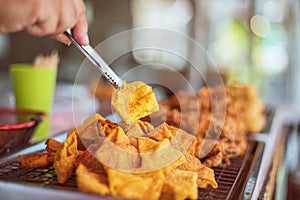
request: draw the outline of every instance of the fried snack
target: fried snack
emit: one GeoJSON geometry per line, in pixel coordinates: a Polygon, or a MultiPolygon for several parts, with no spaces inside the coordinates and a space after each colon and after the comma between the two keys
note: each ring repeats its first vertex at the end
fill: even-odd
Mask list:
{"type": "Polygon", "coordinates": [[[112,96],[112,105],[118,113],[125,123],[129,124],[135,122],[139,119],[144,117],[154,112],[159,110],[158,104],[155,96],[152,90],[152,87],[142,82],[138,81],[137,82],[127,83],[124,84],[124,88],[120,89],[114,90],[112,96]]]}
{"type": "Polygon", "coordinates": [[[217,184],[214,178],[214,174],[213,170],[206,167],[194,156],[196,140],[195,137],[178,128],[169,125],[164,123],[155,128],[147,122],[138,121],[134,124],[120,126],[106,119],[99,115],[94,115],[86,120],[83,124],[76,129],[71,130],[68,134],[65,142],[61,143],[52,139],[47,140],[45,160],[49,162],[48,156],[55,154],[53,167],[59,182],[63,184],[70,176],[72,172],[76,169],[77,186],[81,191],[124,198],[137,199],[193,199],[197,198],[197,188],[216,188],[217,184]],[[83,151],[77,149],[80,147],[77,143],[84,140],[90,142],[88,147],[83,151]],[[82,140],[77,137],[84,136],[82,140]]]}
{"type": "Polygon", "coordinates": [[[105,167],[95,156],[96,151],[98,150],[101,145],[100,143],[96,143],[91,145],[74,161],[74,165],[77,169],[78,166],[82,164],[83,165],[90,171],[94,173],[105,175],[106,174],[105,167]]]}
{"type": "Polygon", "coordinates": [[[50,138],[48,139],[47,139],[46,143],[46,147],[47,157],[48,161],[53,164],[54,162],[54,158],[57,151],[63,148],[64,144],[63,143],[50,138]]]}
{"type": "Polygon", "coordinates": [[[102,145],[95,154],[96,158],[104,164],[111,168],[118,169],[124,171],[132,171],[132,170],[140,167],[141,163],[141,161],[136,149],[133,145],[131,145],[117,146],[108,140],[105,140],[102,145]]]}
{"type": "Polygon", "coordinates": [[[194,156],[190,154],[185,156],[186,157],[186,161],[182,164],[177,167],[177,169],[194,172],[197,173],[197,184],[199,188],[217,188],[218,186],[217,182],[215,180],[214,176],[214,172],[211,168],[207,167],[201,163],[199,159],[194,156]]]}
{"type": "Polygon", "coordinates": [[[82,191],[84,192],[88,192],[97,194],[102,195],[107,195],[110,193],[109,188],[108,180],[106,175],[96,173],[92,172],[86,167],[82,164],[79,164],[79,165],[76,170],[77,184],[78,188],[82,191]]]}
{"type": "Polygon", "coordinates": [[[68,135],[71,134],[76,134],[77,136],[77,142],[78,150],[80,150],[84,151],[89,145],[94,143],[94,141],[98,141],[99,137],[103,134],[101,130],[100,123],[97,121],[104,122],[106,119],[104,117],[98,114],[94,114],[86,119],[81,125],[75,128],[68,133],[68,135]]]}
{"type": "Polygon", "coordinates": [[[121,172],[122,171],[117,171],[112,169],[108,169],[108,177],[110,190],[112,196],[122,197],[132,199],[144,199],[155,200],[160,198],[161,190],[165,180],[164,177],[164,173],[160,170],[154,172],[134,174],[121,172]]]}
{"type": "Polygon", "coordinates": [[[23,156],[22,155],[18,155],[18,160],[21,167],[25,169],[26,168],[46,168],[51,166],[52,164],[52,163],[48,161],[47,156],[48,158],[47,154],[38,152],[36,153],[34,153],[23,156]]]}
{"type": "Polygon", "coordinates": [[[55,155],[54,164],[53,164],[55,172],[57,176],[58,182],[62,184],[70,177],[74,169],[73,163],[75,161],[79,154],[79,152],[77,148],[77,136],[73,131],[72,133],[74,134],[69,134],[64,144],[63,148],[57,151],[55,155]]]}
{"type": "Polygon", "coordinates": [[[166,176],[162,190],[161,196],[160,199],[163,200],[167,200],[171,199],[175,200],[192,199],[197,199],[198,197],[197,182],[197,173],[178,169],[174,169],[166,176]]]}
{"type": "Polygon", "coordinates": [[[206,166],[210,167],[214,167],[228,165],[230,164],[230,159],[235,157],[244,155],[247,148],[247,144],[246,135],[245,129],[238,123],[236,121],[232,116],[228,115],[225,118],[223,124],[217,119],[213,117],[210,113],[204,114],[202,112],[201,118],[198,129],[196,135],[197,141],[195,155],[201,158],[206,166]],[[206,148],[212,148],[209,152],[206,148]],[[203,156],[203,152],[207,152],[207,154],[203,156]],[[208,139],[208,134],[211,136],[208,139]]]}
{"type": "Polygon", "coordinates": [[[133,145],[132,145],[130,140],[121,127],[116,124],[111,122],[107,120],[106,122],[101,121],[101,130],[106,136],[101,146],[97,151],[95,155],[97,159],[106,165],[112,168],[116,169],[120,169],[124,170],[138,168],[140,165],[140,159],[137,148],[133,145]]]}
{"type": "Polygon", "coordinates": [[[181,156],[184,155],[178,150],[173,148],[169,140],[165,139],[161,141],[156,141],[149,138],[145,138],[141,137],[139,138],[138,139],[138,146],[139,154],[141,158],[141,167],[138,169],[141,171],[150,171],[160,169],[167,166],[171,163],[175,161],[181,156]]]}
{"type": "Polygon", "coordinates": [[[124,130],[124,132],[129,136],[137,136],[135,137],[143,136],[147,133],[155,129],[154,128],[150,123],[149,123],[145,121],[138,120],[134,123],[130,124],[122,123],[118,125],[124,130]]]}
{"type": "Polygon", "coordinates": [[[264,111],[264,106],[262,101],[259,97],[257,91],[254,86],[248,85],[228,85],[224,88],[220,87],[210,88],[205,87],[200,90],[198,95],[200,100],[201,110],[209,110],[213,107],[218,109],[224,100],[226,106],[226,114],[234,117],[237,123],[242,123],[245,127],[245,131],[251,133],[256,133],[262,130],[266,121],[264,111]],[[223,98],[219,98],[223,93],[225,88],[225,101],[223,98]],[[212,97],[216,97],[212,101],[212,97]]]}

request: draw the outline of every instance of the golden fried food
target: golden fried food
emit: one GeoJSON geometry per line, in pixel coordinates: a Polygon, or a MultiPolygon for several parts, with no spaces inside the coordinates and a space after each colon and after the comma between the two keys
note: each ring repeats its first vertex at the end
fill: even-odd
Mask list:
{"type": "Polygon", "coordinates": [[[55,155],[54,162],[53,166],[59,183],[64,183],[71,175],[74,169],[73,163],[77,158],[79,154],[79,152],[77,148],[77,136],[73,131],[73,134],[69,134],[64,144],[63,148],[57,151],[55,155]]]}
{"type": "Polygon", "coordinates": [[[160,170],[152,172],[146,173],[141,173],[135,174],[118,171],[112,169],[108,169],[108,178],[111,195],[119,197],[127,198],[132,199],[145,199],[154,200],[159,199],[163,185],[165,180],[164,177],[164,173],[160,170]]]}
{"type": "Polygon", "coordinates": [[[78,150],[80,150],[84,151],[89,145],[94,143],[95,139],[97,141],[101,135],[102,134],[100,124],[98,121],[105,121],[106,119],[100,115],[98,114],[94,114],[89,117],[79,126],[70,131],[68,134],[76,134],[77,136],[77,144],[78,150]]]}
{"type": "Polygon", "coordinates": [[[246,135],[245,129],[238,124],[233,116],[229,115],[226,116],[222,124],[219,120],[215,118],[209,113],[207,114],[202,114],[201,119],[199,123],[199,127],[196,134],[197,140],[195,155],[202,158],[205,165],[209,167],[214,167],[228,165],[230,164],[230,158],[244,155],[247,148],[247,144],[246,135]]]}
{"type": "Polygon", "coordinates": [[[101,125],[103,132],[106,136],[101,146],[97,151],[95,155],[97,159],[104,163],[106,165],[112,168],[126,170],[138,168],[140,165],[140,158],[137,153],[138,153],[136,146],[132,145],[130,140],[121,127],[116,124],[108,121],[101,125]]]}
{"type": "Polygon", "coordinates": [[[125,123],[129,124],[134,122],[141,118],[142,118],[154,112],[159,110],[158,104],[155,96],[152,90],[152,87],[140,81],[129,83],[125,83],[124,88],[120,89],[114,90],[112,96],[112,105],[118,113],[125,123]]]}
{"type": "Polygon", "coordinates": [[[189,171],[197,173],[197,184],[199,188],[216,188],[219,186],[218,185],[214,178],[214,172],[211,168],[207,167],[201,163],[199,159],[194,156],[190,154],[188,155],[189,154],[185,155],[187,161],[177,167],[177,169],[186,170],[184,171],[189,171]]]}
{"type": "MultiPolygon", "coordinates": [[[[40,157],[45,156],[45,160],[49,162],[47,157],[55,154],[53,166],[59,183],[64,184],[72,173],[76,170],[76,177],[78,189],[81,191],[93,193],[101,195],[107,195],[132,199],[183,199],[187,198],[192,199],[197,198],[197,188],[216,188],[217,184],[215,180],[213,170],[204,166],[195,156],[190,153],[195,153],[196,138],[182,130],[164,123],[156,127],[154,127],[147,122],[138,120],[136,123],[128,125],[124,124],[121,126],[106,119],[99,115],[94,115],[87,120],[79,128],[71,130],[68,134],[65,142],[61,143],[52,139],[47,140],[46,154],[39,154],[40,157]],[[89,141],[88,146],[81,150],[77,142],[89,141]],[[84,135],[83,139],[77,138],[84,135]]],[[[34,160],[38,160],[39,156],[35,156],[34,160]]]]}
{"type": "Polygon", "coordinates": [[[237,123],[242,123],[245,127],[245,131],[251,133],[256,133],[262,130],[266,121],[264,111],[264,106],[262,101],[259,96],[255,87],[250,85],[235,84],[237,85],[228,85],[227,84],[225,88],[221,87],[209,88],[203,87],[199,92],[199,98],[202,111],[203,110],[209,110],[213,107],[219,110],[221,104],[225,104],[226,108],[226,114],[234,116],[237,123]],[[220,98],[225,91],[225,98],[220,98]]]}
{"type": "Polygon", "coordinates": [[[53,164],[47,159],[48,155],[44,153],[36,152],[38,153],[34,153],[23,156],[22,155],[18,155],[18,159],[19,163],[22,168],[46,168],[51,166],[53,164]]]}
{"type": "Polygon", "coordinates": [[[82,164],[83,165],[90,171],[99,174],[104,174],[105,170],[105,166],[97,159],[96,160],[95,154],[101,145],[100,143],[96,143],[91,145],[74,161],[74,165],[77,169],[78,166],[82,164]]]}
{"type": "Polygon", "coordinates": [[[84,192],[88,192],[97,194],[102,195],[108,195],[110,192],[109,187],[108,180],[106,175],[92,172],[86,167],[82,164],[79,164],[79,165],[76,170],[77,184],[78,188],[82,191],[84,192]]]}
{"type": "MultiPolygon", "coordinates": [[[[166,111],[162,112],[157,112],[151,115],[151,121],[161,121],[163,118],[169,126],[170,125],[175,131],[177,127],[191,134],[196,136],[196,141],[189,147],[188,152],[202,159],[207,167],[215,167],[230,164],[230,159],[239,156],[243,156],[247,148],[247,134],[259,132],[263,128],[265,121],[264,107],[262,101],[254,87],[250,85],[225,85],[225,87],[211,87],[213,88],[204,87],[199,90],[197,98],[186,92],[179,91],[169,98],[160,103],[166,111]]],[[[166,137],[170,139],[174,136],[167,131],[161,129],[161,133],[157,132],[149,137],[159,141],[166,137]]]]}
{"type": "Polygon", "coordinates": [[[163,200],[168,200],[170,199],[175,200],[192,199],[196,199],[198,198],[197,181],[197,173],[178,169],[174,169],[168,174],[166,176],[163,187],[162,192],[160,199],[163,200]]]}
{"type": "Polygon", "coordinates": [[[130,124],[122,123],[118,125],[124,130],[124,132],[129,136],[134,136],[136,137],[143,136],[147,133],[155,129],[154,128],[150,123],[149,123],[145,121],[138,120],[134,123],[130,124]]]}
{"type": "Polygon", "coordinates": [[[156,141],[149,138],[143,137],[145,138],[142,137],[138,138],[138,140],[139,154],[141,158],[141,166],[139,170],[142,171],[150,171],[160,169],[167,166],[171,163],[177,160],[183,154],[178,150],[173,148],[169,140],[165,139],[161,141],[156,141]]]}
{"type": "Polygon", "coordinates": [[[54,163],[54,158],[57,151],[63,148],[63,143],[50,138],[46,140],[46,151],[48,156],[47,157],[47,158],[50,163],[54,163]]]}

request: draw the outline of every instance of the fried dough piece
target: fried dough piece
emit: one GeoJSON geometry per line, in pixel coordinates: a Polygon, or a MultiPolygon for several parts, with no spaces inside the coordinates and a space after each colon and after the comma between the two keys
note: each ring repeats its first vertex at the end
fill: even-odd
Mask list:
{"type": "Polygon", "coordinates": [[[18,155],[18,159],[19,163],[22,168],[45,168],[49,167],[54,163],[49,162],[47,158],[48,156],[47,154],[38,152],[36,153],[34,153],[23,156],[22,155],[18,155]]]}
{"type": "Polygon", "coordinates": [[[111,195],[125,198],[134,199],[145,199],[154,200],[159,199],[161,192],[162,187],[164,183],[164,173],[160,170],[152,172],[146,173],[139,173],[135,174],[120,172],[122,171],[117,171],[109,168],[107,172],[108,176],[109,184],[111,195]]]}
{"type": "Polygon", "coordinates": [[[154,130],[154,128],[150,123],[145,121],[138,120],[134,123],[130,124],[122,123],[118,125],[124,130],[124,132],[128,135],[130,135],[138,137],[141,136],[146,136],[144,135],[148,133],[153,130],[154,130]]]}
{"type": "Polygon", "coordinates": [[[94,114],[86,119],[81,125],[75,128],[68,133],[68,135],[71,134],[76,134],[77,136],[77,142],[78,150],[80,150],[84,151],[89,145],[94,143],[95,140],[98,140],[102,133],[101,131],[100,122],[105,122],[106,120],[104,117],[99,114],[94,114]]]}
{"type": "Polygon", "coordinates": [[[108,195],[110,191],[109,192],[109,187],[108,183],[107,176],[103,175],[104,174],[99,174],[92,172],[86,167],[82,164],[79,164],[79,165],[76,170],[76,175],[77,185],[79,189],[80,190],[84,192],[89,192],[101,195],[108,195]]]}
{"type": "Polygon", "coordinates": [[[132,145],[130,140],[121,127],[111,122],[107,121],[105,125],[102,126],[103,132],[107,135],[101,146],[97,151],[95,155],[97,159],[106,165],[112,168],[117,169],[126,170],[130,170],[140,167],[140,159],[137,148],[133,145],[132,145]]]}
{"type": "Polygon", "coordinates": [[[74,165],[76,168],[81,164],[82,164],[90,171],[98,174],[102,174],[104,175],[106,174],[105,167],[95,156],[96,151],[98,150],[101,144],[100,143],[96,143],[89,146],[87,150],[86,150],[74,161],[74,165]]]}
{"type": "Polygon", "coordinates": [[[72,173],[74,168],[73,164],[79,154],[79,152],[77,148],[77,135],[73,132],[71,132],[68,136],[64,144],[63,148],[57,151],[55,155],[54,161],[54,165],[55,172],[57,176],[58,182],[62,184],[70,177],[72,173]]]}
{"type": "Polygon", "coordinates": [[[140,81],[129,83],[125,83],[124,88],[120,89],[114,90],[112,96],[112,105],[118,113],[125,123],[130,124],[154,112],[159,110],[158,103],[154,94],[152,90],[152,87],[140,81]]]}
{"type": "Polygon", "coordinates": [[[196,147],[196,143],[197,141],[195,137],[189,134],[183,130],[169,125],[167,123],[163,123],[147,134],[150,138],[155,140],[157,141],[161,141],[165,139],[168,139],[171,143],[172,147],[183,152],[183,153],[188,152],[194,153],[196,147]]]}
{"type": "Polygon", "coordinates": [[[50,138],[48,140],[47,138],[46,145],[46,150],[48,157],[47,156],[48,161],[52,163],[53,165],[54,161],[54,158],[57,151],[63,148],[63,143],[50,138]]]}
{"type": "Polygon", "coordinates": [[[226,109],[226,114],[234,116],[237,123],[241,123],[245,126],[246,132],[252,133],[256,133],[262,130],[264,126],[266,121],[266,117],[264,113],[264,106],[255,87],[251,85],[234,84],[232,85],[226,85],[226,88],[221,87],[209,88],[205,87],[200,90],[198,94],[201,106],[201,110],[209,110],[213,107],[218,110],[219,109],[226,109]]]}
{"type": "Polygon", "coordinates": [[[187,157],[186,155],[186,162],[177,167],[177,169],[189,171],[197,173],[197,184],[199,188],[217,188],[218,186],[214,176],[214,172],[213,169],[207,167],[201,163],[199,159],[192,155],[188,155],[187,157]]]}
{"type": "Polygon", "coordinates": [[[197,173],[178,169],[175,169],[165,177],[165,181],[163,186],[161,195],[160,199],[163,200],[167,200],[171,199],[175,200],[192,199],[197,199],[198,197],[197,177],[197,173]]]}
{"type": "Polygon", "coordinates": [[[156,141],[152,139],[144,137],[140,137],[139,139],[138,137],[138,146],[139,154],[141,158],[141,166],[138,170],[142,171],[141,172],[157,170],[166,167],[175,161],[183,155],[180,151],[172,147],[170,142],[167,138],[161,141],[156,141]]]}

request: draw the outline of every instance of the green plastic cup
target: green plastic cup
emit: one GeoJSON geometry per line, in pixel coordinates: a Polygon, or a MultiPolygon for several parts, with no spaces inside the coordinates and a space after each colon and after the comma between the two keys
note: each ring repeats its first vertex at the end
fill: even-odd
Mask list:
{"type": "Polygon", "coordinates": [[[45,112],[47,116],[38,126],[35,131],[32,139],[35,141],[40,141],[45,139],[49,136],[50,122],[50,118],[53,101],[54,94],[56,83],[57,71],[57,67],[33,67],[32,64],[21,63],[19,64],[12,64],[10,67],[10,74],[12,79],[13,89],[15,97],[15,102],[16,108],[29,109],[45,112]]]}

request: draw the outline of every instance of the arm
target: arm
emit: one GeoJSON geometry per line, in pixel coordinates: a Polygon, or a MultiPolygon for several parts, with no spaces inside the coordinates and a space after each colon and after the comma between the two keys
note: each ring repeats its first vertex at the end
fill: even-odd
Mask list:
{"type": "Polygon", "coordinates": [[[12,32],[22,31],[23,30],[32,35],[39,36],[48,36],[61,42],[66,43],[70,43],[69,39],[62,33],[67,29],[71,27],[73,35],[78,42],[83,45],[88,44],[87,29],[88,29],[86,19],[84,14],[85,8],[84,2],[81,0],[8,0],[0,0],[0,34],[4,34],[12,32]]]}

